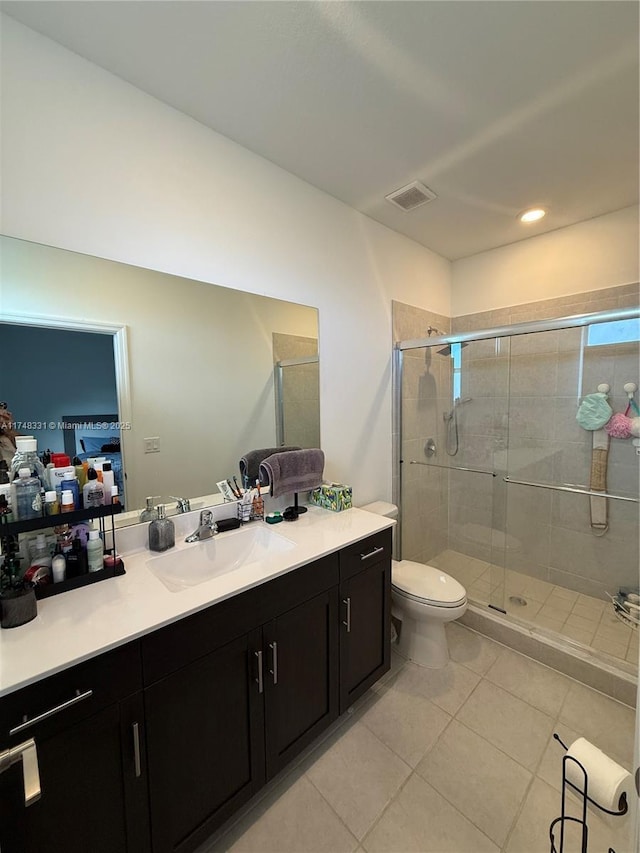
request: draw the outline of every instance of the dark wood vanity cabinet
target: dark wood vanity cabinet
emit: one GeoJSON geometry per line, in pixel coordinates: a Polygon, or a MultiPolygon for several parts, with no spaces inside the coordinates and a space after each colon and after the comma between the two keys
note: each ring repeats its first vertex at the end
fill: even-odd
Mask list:
{"type": "Polygon", "coordinates": [[[25,807],[22,763],[16,763],[0,775],[0,850],[4,853],[140,853],[150,850],[147,786],[145,767],[144,723],[139,645],[133,643],[10,695],[0,702],[0,753],[33,738],[36,745],[41,791],[40,799],[25,807]],[[27,725],[12,736],[8,733],[26,721],[27,725]]]}
{"type": "Polygon", "coordinates": [[[341,626],[340,649],[340,713],[342,713],[390,668],[391,585],[391,530],[387,529],[340,551],[340,597],[341,626]]]}
{"type": "Polygon", "coordinates": [[[385,531],[174,623],[131,643],[0,700],[0,751],[33,736],[36,740],[42,785],[42,800],[25,808],[20,764],[0,774],[0,850],[4,853],[161,853],[192,851],[314,739],[389,668],[390,564],[391,534],[385,531]],[[64,708],[10,738],[9,729],[59,706],[64,708]]]}
{"type": "Polygon", "coordinates": [[[154,853],[193,850],[328,725],[338,716],[338,555],[331,555],[146,637],[142,640],[144,669],[151,826],[154,853]]]}

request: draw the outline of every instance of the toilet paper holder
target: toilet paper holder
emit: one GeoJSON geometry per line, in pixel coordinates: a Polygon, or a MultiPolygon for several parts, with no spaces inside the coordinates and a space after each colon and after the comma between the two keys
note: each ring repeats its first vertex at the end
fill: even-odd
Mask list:
{"type": "MultiPolygon", "coordinates": [[[[563,759],[562,790],[562,798],[561,815],[552,821],[549,828],[549,834],[551,846],[551,853],[563,853],[565,823],[569,821],[582,826],[581,853],[587,853],[588,830],[587,823],[587,803],[591,804],[600,811],[613,816],[622,816],[627,814],[629,808],[625,793],[620,797],[619,810],[609,810],[588,796],[588,774],[583,765],[573,756],[565,755],[563,759]],[[580,817],[573,817],[566,814],[566,794],[568,786],[582,799],[580,817]],[[584,778],[582,790],[567,778],[567,762],[573,762],[579,769],[584,778]],[[557,824],[560,828],[560,845],[556,846],[554,835],[554,829],[557,824]]],[[[553,737],[567,752],[568,748],[557,733],[553,733],[553,737]]],[[[615,853],[611,847],[608,853],[615,853]]]]}

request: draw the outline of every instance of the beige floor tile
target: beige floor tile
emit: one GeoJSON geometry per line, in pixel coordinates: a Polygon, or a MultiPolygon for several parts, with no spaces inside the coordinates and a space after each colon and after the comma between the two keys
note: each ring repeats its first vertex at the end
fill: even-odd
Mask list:
{"type": "Polygon", "coordinates": [[[439,669],[431,669],[408,662],[395,679],[389,682],[389,685],[402,692],[428,699],[450,715],[454,715],[471,693],[480,680],[480,676],[469,669],[451,660],[446,667],[439,669]]]}
{"type": "Polygon", "coordinates": [[[505,648],[485,677],[491,681],[538,709],[553,717],[558,715],[572,683],[567,677],[529,658],[505,648]]]}
{"type": "Polygon", "coordinates": [[[565,624],[560,631],[563,635],[586,645],[590,645],[594,634],[590,631],[585,631],[580,628],[576,628],[565,624]]]}
{"type": "MultiPolygon", "coordinates": [[[[549,839],[549,828],[551,821],[560,815],[561,811],[560,793],[541,780],[535,779],[530,789],[523,808],[512,831],[505,848],[505,853],[549,853],[550,844],[549,839]]],[[[569,847],[565,843],[565,849],[573,851],[581,848],[574,846],[569,847]]],[[[559,841],[557,837],[555,846],[559,848],[559,841]]],[[[575,840],[573,834],[570,840],[575,840]]]]}
{"type": "Polygon", "coordinates": [[[570,602],[575,603],[577,600],[579,595],[577,592],[567,589],[563,587],[555,586],[550,594],[550,598],[552,597],[555,599],[563,599],[570,602]]]}
{"type": "Polygon", "coordinates": [[[307,771],[307,776],[357,838],[360,841],[411,772],[411,768],[381,742],[369,729],[360,723],[356,723],[327,750],[307,771]]]}
{"type": "Polygon", "coordinates": [[[577,603],[573,607],[571,613],[575,616],[588,619],[592,621],[599,621],[602,615],[602,610],[599,606],[595,606],[577,603]]]}
{"type": "Polygon", "coordinates": [[[583,606],[588,607],[601,613],[606,608],[607,604],[605,601],[583,594],[579,594],[576,604],[579,606],[583,606]]]}
{"type": "Polygon", "coordinates": [[[596,634],[591,643],[592,648],[612,656],[623,660],[626,659],[626,655],[628,647],[626,643],[618,643],[611,640],[601,638],[596,634]]]}
{"type": "Polygon", "coordinates": [[[523,607],[521,604],[515,603],[509,600],[509,596],[507,596],[505,602],[505,609],[510,613],[520,618],[533,621],[537,618],[544,606],[542,603],[528,596],[525,599],[526,603],[523,607]]]}
{"type": "Polygon", "coordinates": [[[385,744],[413,768],[420,760],[436,741],[451,719],[450,715],[426,698],[418,694],[408,692],[392,687],[383,693],[379,694],[358,719],[385,744]]]}
{"type": "Polygon", "coordinates": [[[363,846],[367,853],[498,853],[498,847],[419,776],[414,773],[407,783],[363,842],[363,846]]]}
{"type": "Polygon", "coordinates": [[[554,631],[558,633],[562,632],[565,624],[563,621],[552,619],[544,616],[539,613],[532,619],[533,623],[540,626],[554,631]]]}
{"type": "Polygon", "coordinates": [[[573,627],[578,628],[586,632],[590,631],[594,636],[598,626],[596,621],[577,616],[576,617],[572,612],[567,619],[565,624],[569,627],[573,627]]]}
{"type": "Polygon", "coordinates": [[[543,605],[539,611],[539,615],[564,623],[568,616],[569,611],[561,607],[554,606],[554,604],[548,602],[543,605]]]}
{"type": "Polygon", "coordinates": [[[417,771],[421,776],[498,845],[503,844],[526,792],[532,777],[530,773],[483,738],[454,720],[436,744],[419,764],[417,771]]]}
{"type": "Polygon", "coordinates": [[[632,629],[624,625],[616,618],[617,624],[612,625],[601,621],[596,631],[596,638],[601,639],[605,639],[620,644],[624,644],[628,646],[632,633],[632,629]]]}
{"type": "Polygon", "coordinates": [[[208,848],[213,853],[228,851],[235,853],[307,853],[349,853],[356,850],[358,842],[339,819],[324,799],[306,778],[302,777],[286,791],[278,788],[235,826],[214,847],[208,848]]]}
{"type": "Polygon", "coordinates": [[[570,689],[559,717],[560,721],[567,725],[598,747],[616,761],[630,769],[633,752],[635,720],[635,711],[581,684],[573,683],[570,689]]]}
{"type": "Polygon", "coordinates": [[[555,587],[550,594],[545,603],[545,607],[549,607],[562,612],[565,618],[572,611],[574,599],[563,597],[557,594],[558,587],[555,587]]]}
{"type": "Polygon", "coordinates": [[[632,663],[638,663],[639,659],[639,652],[638,643],[634,640],[632,640],[627,651],[626,660],[632,663]]]}
{"type": "Polygon", "coordinates": [[[503,647],[489,639],[452,621],[446,627],[450,656],[455,661],[482,675],[488,670],[495,661],[503,647]]]}
{"type": "MultiPolygon", "coordinates": [[[[562,745],[552,737],[549,741],[537,770],[536,775],[560,792],[563,770],[563,759],[565,751],[562,745]]],[[[558,734],[564,744],[568,747],[580,737],[579,733],[560,722],[555,723],[554,732],[558,734]]]]}
{"type": "Polygon", "coordinates": [[[552,734],[554,720],[550,717],[499,687],[487,681],[483,681],[470,696],[457,715],[458,720],[505,752],[523,766],[531,770],[535,768],[543,753],[552,734]]]}

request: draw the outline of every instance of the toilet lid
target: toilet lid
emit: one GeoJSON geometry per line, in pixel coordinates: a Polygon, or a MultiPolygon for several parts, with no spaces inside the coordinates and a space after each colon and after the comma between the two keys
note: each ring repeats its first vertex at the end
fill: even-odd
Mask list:
{"type": "Polygon", "coordinates": [[[392,575],[392,585],[400,592],[413,598],[441,606],[454,606],[462,603],[466,598],[466,590],[459,582],[441,570],[431,566],[409,561],[393,562],[392,575]]]}

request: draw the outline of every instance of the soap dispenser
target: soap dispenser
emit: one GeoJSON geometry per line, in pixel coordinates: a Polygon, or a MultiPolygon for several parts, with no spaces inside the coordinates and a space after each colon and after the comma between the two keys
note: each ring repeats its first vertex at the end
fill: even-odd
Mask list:
{"type": "Polygon", "coordinates": [[[139,520],[141,523],[148,522],[158,519],[158,514],[156,510],[153,506],[153,496],[147,496],[146,499],[146,508],[140,513],[139,520]]]}
{"type": "Polygon", "coordinates": [[[167,550],[175,545],[175,528],[173,522],[169,519],[165,517],[165,507],[161,504],[156,509],[158,517],[151,521],[149,525],[149,549],[153,551],[162,552],[167,550]]]}

